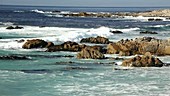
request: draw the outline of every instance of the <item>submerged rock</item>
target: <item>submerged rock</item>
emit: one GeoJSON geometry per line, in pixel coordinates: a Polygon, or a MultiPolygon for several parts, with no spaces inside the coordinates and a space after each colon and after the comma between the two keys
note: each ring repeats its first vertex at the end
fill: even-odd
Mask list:
{"type": "Polygon", "coordinates": [[[162,67],[163,66],[163,62],[157,58],[153,57],[150,52],[146,52],[141,58],[141,56],[137,56],[133,58],[129,59],[123,61],[122,66],[131,67],[162,67]]]}
{"type": "Polygon", "coordinates": [[[27,40],[27,42],[21,47],[25,49],[39,48],[47,48],[55,45],[51,42],[47,42],[43,40],[39,39],[33,39],[31,40],[27,40]]]}
{"type": "Polygon", "coordinates": [[[25,56],[20,56],[10,55],[8,56],[0,56],[0,60],[29,60],[31,59],[25,56]]]}
{"type": "Polygon", "coordinates": [[[79,42],[82,43],[89,43],[102,44],[108,44],[110,42],[108,38],[103,37],[99,36],[95,37],[97,38],[92,37],[88,38],[84,38],[79,42]]]}
{"type": "Polygon", "coordinates": [[[105,58],[104,54],[101,53],[97,48],[93,47],[85,47],[81,52],[77,54],[77,58],[80,59],[104,59],[105,58]]]}
{"type": "Polygon", "coordinates": [[[159,34],[157,32],[147,31],[142,31],[144,32],[140,32],[140,34],[159,34]]]}

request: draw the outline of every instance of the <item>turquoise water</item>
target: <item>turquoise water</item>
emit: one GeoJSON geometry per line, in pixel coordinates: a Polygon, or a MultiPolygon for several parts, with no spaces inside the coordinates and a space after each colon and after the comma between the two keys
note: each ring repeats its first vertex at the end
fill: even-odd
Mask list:
{"type": "MultiPolygon", "coordinates": [[[[22,45],[26,42],[18,42],[18,40],[41,39],[52,42],[56,44],[60,44],[66,41],[74,41],[79,43],[82,38],[101,36],[107,37],[112,41],[118,41],[122,39],[133,39],[139,37],[150,36],[162,39],[168,39],[170,36],[170,21],[149,22],[145,19],[135,18],[101,18],[67,17],[49,17],[44,11],[51,11],[58,9],[62,11],[76,11],[105,12],[128,11],[140,11],[154,9],[154,8],[84,8],[44,7],[4,6],[0,6],[0,38],[0,56],[24,56],[28,58],[28,60],[12,60],[10,59],[6,60],[0,59],[0,96],[145,96],[170,96],[170,67],[152,68],[129,68],[126,70],[115,70],[115,68],[125,69],[122,67],[114,63],[121,64],[123,60],[104,59],[106,60],[91,60],[93,59],[84,60],[76,58],[76,52],[45,52],[46,49],[22,49],[22,45]],[[154,35],[143,34],[139,34],[140,32],[146,30],[155,31],[159,33],[154,35]],[[18,25],[24,27],[24,29],[7,30],[6,27],[18,25]],[[118,30],[123,31],[124,34],[114,34],[110,33],[110,30],[118,30]],[[46,27],[40,28],[43,24],[46,27]],[[38,12],[34,12],[37,8],[38,12]],[[42,10],[42,13],[37,13],[42,10]]],[[[157,57],[166,63],[170,63],[170,56],[157,57]]],[[[105,54],[106,57],[119,57],[117,54],[105,54]]],[[[125,56],[124,58],[130,58],[134,56],[125,56]]],[[[94,45],[93,43],[88,45],[94,45]]],[[[158,9],[163,9],[161,8],[155,8],[158,9]]]]}

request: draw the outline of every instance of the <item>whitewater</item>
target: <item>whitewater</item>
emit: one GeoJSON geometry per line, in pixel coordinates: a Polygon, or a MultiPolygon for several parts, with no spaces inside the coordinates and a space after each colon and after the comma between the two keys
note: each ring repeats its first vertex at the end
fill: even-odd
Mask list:
{"type": "MultiPolygon", "coordinates": [[[[122,60],[105,59],[103,60],[95,59],[97,60],[89,59],[77,59],[76,56],[77,52],[65,52],[61,51],[57,52],[45,52],[46,48],[28,49],[23,49],[22,46],[28,40],[37,39],[41,39],[48,42],[52,42],[56,45],[61,44],[67,41],[73,41],[80,44],[81,39],[91,37],[95,37],[100,36],[108,38],[111,41],[116,42],[122,39],[134,39],[140,37],[154,37],[160,39],[169,39],[170,35],[170,21],[162,17],[163,21],[147,21],[148,17],[116,17],[107,18],[87,17],[65,17],[60,14],[63,14],[83,12],[96,13],[132,12],[153,10],[158,9],[166,9],[164,8],[94,8],[60,7],[56,7],[16,6],[0,6],[0,82],[0,94],[3,96],[70,96],[145,96],[170,96],[170,67],[153,68],[127,68],[121,67],[122,60]],[[1,59],[6,56],[15,56],[26,57],[29,59],[23,60],[1,59]],[[140,34],[141,31],[145,31],[147,30],[156,32],[159,34],[140,34]],[[10,26],[19,26],[24,28],[22,29],[11,29],[13,30],[5,29],[10,26]],[[123,34],[116,34],[110,32],[112,31],[116,31],[118,30],[123,32],[123,34]],[[58,10],[61,12],[53,12],[58,10]],[[115,70],[117,69],[123,69],[121,70],[115,70]]],[[[117,54],[104,54],[105,57],[114,58],[126,58],[124,59],[135,57],[133,56],[120,56],[117,54]]],[[[170,63],[170,56],[155,56],[165,63],[170,63]]],[[[94,44],[84,43],[87,45],[96,45],[94,44]]],[[[160,18],[159,16],[154,18],[160,18]]],[[[104,43],[102,46],[106,46],[104,43]]]]}

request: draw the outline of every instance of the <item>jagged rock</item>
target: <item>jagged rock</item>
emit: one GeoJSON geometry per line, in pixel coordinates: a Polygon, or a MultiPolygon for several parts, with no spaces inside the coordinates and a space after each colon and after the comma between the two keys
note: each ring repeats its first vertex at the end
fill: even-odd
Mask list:
{"type": "Polygon", "coordinates": [[[92,37],[88,38],[84,38],[79,42],[82,43],[90,43],[103,44],[108,44],[110,42],[108,38],[103,37],[99,36],[95,37],[97,38],[92,37]]]}
{"type": "Polygon", "coordinates": [[[124,32],[117,30],[115,31],[110,31],[111,33],[118,34],[122,34],[124,32]]]}
{"type": "Polygon", "coordinates": [[[104,59],[105,58],[104,54],[101,53],[97,48],[93,47],[85,47],[84,50],[83,48],[81,52],[77,54],[77,58],[80,59],[104,59]]]}
{"type": "Polygon", "coordinates": [[[144,32],[140,32],[140,34],[159,34],[157,32],[147,31],[142,31],[144,32]]]}
{"type": "Polygon", "coordinates": [[[107,53],[110,54],[119,54],[121,56],[127,56],[139,54],[143,54],[142,55],[146,53],[146,52],[150,52],[155,55],[170,55],[169,49],[170,50],[168,46],[170,46],[170,42],[169,40],[165,40],[157,39],[150,37],[144,37],[142,38],[138,38],[130,40],[126,39],[128,40],[121,40],[115,43],[111,43],[107,45],[107,53]]]}
{"type": "Polygon", "coordinates": [[[35,39],[31,40],[27,40],[27,42],[21,47],[25,49],[39,48],[46,48],[51,46],[54,45],[52,42],[47,42],[43,40],[38,39],[35,39]]]}
{"type": "Polygon", "coordinates": [[[146,52],[141,58],[141,56],[137,56],[133,58],[129,59],[123,61],[122,66],[131,67],[162,67],[163,66],[163,62],[159,60],[159,59],[152,56],[150,52],[146,52]]]}
{"type": "Polygon", "coordinates": [[[15,26],[16,27],[10,26],[9,26],[5,29],[11,29],[9,30],[14,29],[23,29],[23,27],[15,26]]]}
{"type": "Polygon", "coordinates": [[[68,41],[66,42],[62,43],[64,44],[59,45],[55,45],[51,47],[49,47],[46,51],[46,52],[50,52],[61,51],[71,51],[75,52],[80,51],[87,46],[83,44],[84,45],[79,45],[79,44],[75,42],[68,41]]]}

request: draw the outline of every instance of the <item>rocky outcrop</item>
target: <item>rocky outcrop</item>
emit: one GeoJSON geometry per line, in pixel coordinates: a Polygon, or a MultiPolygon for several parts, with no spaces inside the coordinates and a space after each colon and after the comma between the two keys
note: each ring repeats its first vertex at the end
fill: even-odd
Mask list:
{"type": "Polygon", "coordinates": [[[145,37],[141,38],[137,38],[133,40],[121,40],[115,43],[112,43],[108,44],[107,49],[107,53],[110,54],[119,54],[121,56],[128,56],[138,54],[145,54],[147,52],[151,52],[151,54],[158,55],[170,55],[170,40],[163,40],[157,39],[150,37],[145,37]]]}
{"type": "Polygon", "coordinates": [[[110,42],[108,38],[102,37],[100,36],[95,37],[97,38],[92,37],[88,38],[84,38],[79,42],[82,43],[89,43],[102,44],[109,44],[109,42],[110,42]]]}
{"type": "Polygon", "coordinates": [[[122,34],[124,32],[117,30],[115,31],[110,31],[111,33],[116,34],[122,34]]]}
{"type": "Polygon", "coordinates": [[[62,43],[64,44],[59,45],[55,45],[51,47],[49,47],[46,51],[46,52],[50,52],[61,51],[69,51],[76,52],[80,51],[87,46],[83,44],[84,45],[79,45],[79,44],[75,42],[68,41],[66,42],[62,43]]]}
{"type": "Polygon", "coordinates": [[[51,42],[47,42],[43,40],[39,39],[34,39],[32,40],[27,40],[27,42],[21,47],[25,49],[39,48],[47,48],[55,45],[51,42]]]}
{"type": "Polygon", "coordinates": [[[5,29],[10,29],[8,30],[15,29],[23,29],[23,27],[18,26],[12,27],[14,26],[9,26],[5,29]]]}
{"type": "Polygon", "coordinates": [[[153,57],[150,52],[146,52],[143,56],[137,56],[133,58],[129,59],[123,61],[122,66],[131,67],[162,67],[163,66],[163,62],[157,58],[153,57]]]}
{"type": "Polygon", "coordinates": [[[140,34],[159,34],[157,32],[149,31],[144,31],[140,32],[140,34]]]}
{"type": "Polygon", "coordinates": [[[81,52],[77,54],[77,58],[80,59],[104,59],[105,58],[104,54],[103,54],[99,51],[98,47],[85,47],[84,50],[83,48],[81,52]]]}

